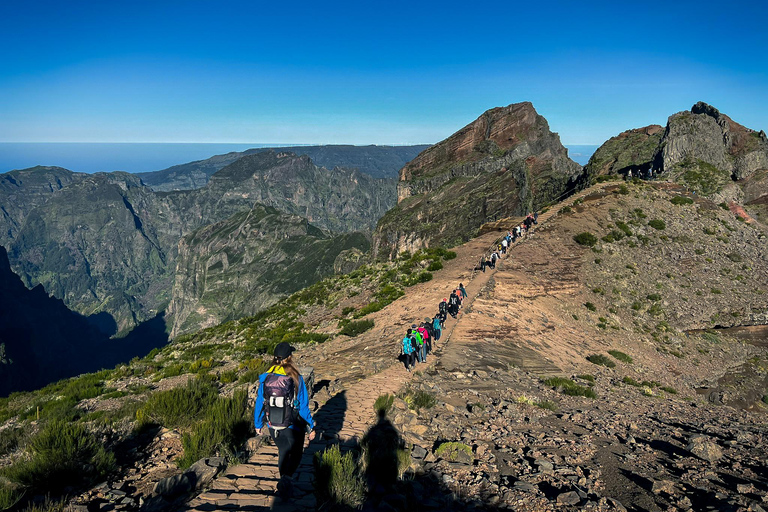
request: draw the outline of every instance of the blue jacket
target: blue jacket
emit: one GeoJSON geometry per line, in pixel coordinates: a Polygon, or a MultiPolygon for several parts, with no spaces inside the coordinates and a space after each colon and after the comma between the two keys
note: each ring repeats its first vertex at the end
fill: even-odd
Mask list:
{"type": "Polygon", "coordinates": [[[433,327],[436,331],[437,330],[441,331],[442,327],[441,328],[440,320],[439,318],[435,318],[433,321],[433,327]]]}
{"type": "MultiPolygon", "coordinates": [[[[282,375],[286,375],[284,368],[281,366],[275,365],[259,377],[259,385],[255,404],[254,415],[254,425],[257,430],[265,426],[269,426],[266,420],[266,416],[264,406],[264,399],[263,388],[265,379],[269,373],[274,373],[282,375]]],[[[308,402],[308,395],[306,385],[302,376],[299,374],[299,384],[297,392],[298,411],[299,417],[305,421],[309,430],[314,429],[314,421],[312,417],[308,402]]],[[[294,423],[287,428],[297,428],[294,423]]]]}

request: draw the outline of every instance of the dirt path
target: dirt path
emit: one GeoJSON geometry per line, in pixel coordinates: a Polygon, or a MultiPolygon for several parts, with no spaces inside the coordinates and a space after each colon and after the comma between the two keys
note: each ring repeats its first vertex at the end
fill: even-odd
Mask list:
{"type": "MultiPolygon", "coordinates": [[[[443,270],[435,274],[435,280],[410,287],[408,294],[382,310],[369,316],[377,327],[365,334],[339,345],[338,350],[315,367],[316,375],[325,379],[359,364],[362,351],[370,360],[372,354],[389,366],[374,374],[349,383],[323,404],[315,414],[315,420],[322,434],[308,444],[295,478],[295,497],[289,503],[273,496],[279,476],[277,465],[277,449],[270,443],[263,445],[246,463],[231,467],[214,481],[211,488],[189,502],[184,510],[193,511],[234,510],[264,511],[269,510],[297,512],[315,510],[316,505],[313,493],[313,457],[316,452],[325,450],[330,444],[339,443],[343,446],[355,446],[375,420],[373,404],[381,394],[398,392],[410,380],[411,374],[395,361],[396,347],[392,340],[398,340],[411,324],[435,315],[437,304],[462,282],[470,295],[456,321],[449,317],[442,339],[435,344],[429,363],[460,366],[469,354],[469,344],[478,340],[478,327],[475,323],[477,309],[482,308],[483,296],[497,271],[516,260],[527,241],[518,242],[510,251],[511,258],[502,259],[497,268],[481,272],[472,270],[483,254],[487,255],[502,234],[493,230],[456,248],[457,258],[447,262],[443,270]],[[451,344],[450,352],[444,349],[451,344]]],[[[562,207],[605,186],[601,184],[587,189],[557,205],[539,217],[539,228],[562,207]]],[[[544,371],[557,371],[556,367],[521,348],[522,359],[529,353],[528,366],[544,371]]]]}

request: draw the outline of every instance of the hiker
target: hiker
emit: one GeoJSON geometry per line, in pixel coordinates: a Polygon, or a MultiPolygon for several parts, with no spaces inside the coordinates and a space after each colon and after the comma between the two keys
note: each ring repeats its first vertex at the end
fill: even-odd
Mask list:
{"type": "Polygon", "coordinates": [[[439,341],[441,337],[443,320],[439,316],[435,316],[432,321],[433,329],[435,333],[435,338],[434,336],[435,341],[439,341]]]}
{"type": "Polygon", "coordinates": [[[278,449],[278,466],[280,477],[277,486],[277,494],[286,500],[291,497],[293,492],[292,478],[302,458],[304,440],[306,432],[310,441],[315,438],[314,422],[309,408],[307,388],[303,378],[299,373],[292,360],[293,347],[286,342],[281,342],[275,347],[273,365],[259,377],[259,386],[254,409],[254,424],[257,431],[266,428],[278,449]]]}
{"type": "Polygon", "coordinates": [[[418,362],[423,363],[426,361],[424,353],[424,340],[421,334],[418,330],[416,324],[413,324],[411,328],[412,332],[412,337],[415,341],[416,351],[416,358],[418,362]]]}
{"type": "Polygon", "coordinates": [[[481,269],[484,273],[487,263],[487,262],[484,256],[481,256],[480,263],[480,271],[481,269]]]}
{"type": "Polygon", "coordinates": [[[440,321],[441,328],[443,327],[447,318],[447,313],[448,307],[447,300],[445,297],[441,303],[439,303],[439,307],[437,317],[440,321]]]}
{"type": "Polygon", "coordinates": [[[455,319],[458,313],[458,297],[455,291],[450,294],[448,305],[448,313],[455,319]]]}
{"type": "Polygon", "coordinates": [[[423,355],[424,361],[426,361],[426,357],[430,350],[430,345],[431,345],[429,333],[423,323],[417,327],[417,331],[422,335],[423,343],[423,355]]]}
{"type": "Polygon", "coordinates": [[[506,254],[508,243],[506,236],[503,240],[502,238],[501,247],[501,252],[502,254],[506,254]]]}
{"type": "Polygon", "coordinates": [[[539,215],[538,211],[535,211],[533,215],[533,221],[534,225],[537,225],[538,223],[538,215],[539,215]]]}
{"type": "Polygon", "coordinates": [[[498,253],[495,251],[491,254],[490,259],[490,267],[493,269],[495,269],[496,261],[498,258],[498,253]]]}
{"type": "Polygon", "coordinates": [[[464,287],[463,283],[460,283],[458,288],[460,293],[462,297],[462,300],[468,297],[468,295],[465,288],[464,287]]]}
{"type": "Polygon", "coordinates": [[[402,353],[404,361],[405,369],[410,372],[415,365],[416,361],[415,351],[415,347],[413,346],[411,334],[413,330],[409,329],[408,330],[402,341],[402,353]]]}

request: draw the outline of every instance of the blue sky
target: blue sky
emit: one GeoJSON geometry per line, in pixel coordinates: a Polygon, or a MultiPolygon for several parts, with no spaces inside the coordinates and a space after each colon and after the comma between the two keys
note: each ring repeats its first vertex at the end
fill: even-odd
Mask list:
{"type": "Polygon", "coordinates": [[[768,129],[768,9],[763,2],[535,2],[352,2],[273,3],[228,1],[36,2],[1,2],[0,8],[0,141],[374,143],[385,144],[434,143],[450,135],[489,108],[530,100],[566,144],[598,144],[623,130],[666,121],[668,116],[704,100],[751,129],[768,129]]]}

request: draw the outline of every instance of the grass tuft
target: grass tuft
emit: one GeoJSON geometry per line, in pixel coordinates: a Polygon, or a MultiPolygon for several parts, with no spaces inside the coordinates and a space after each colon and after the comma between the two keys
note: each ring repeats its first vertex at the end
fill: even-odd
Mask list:
{"type": "Polygon", "coordinates": [[[593,354],[585,358],[594,364],[604,366],[611,368],[613,368],[617,365],[611,359],[601,354],[593,354]]]}

